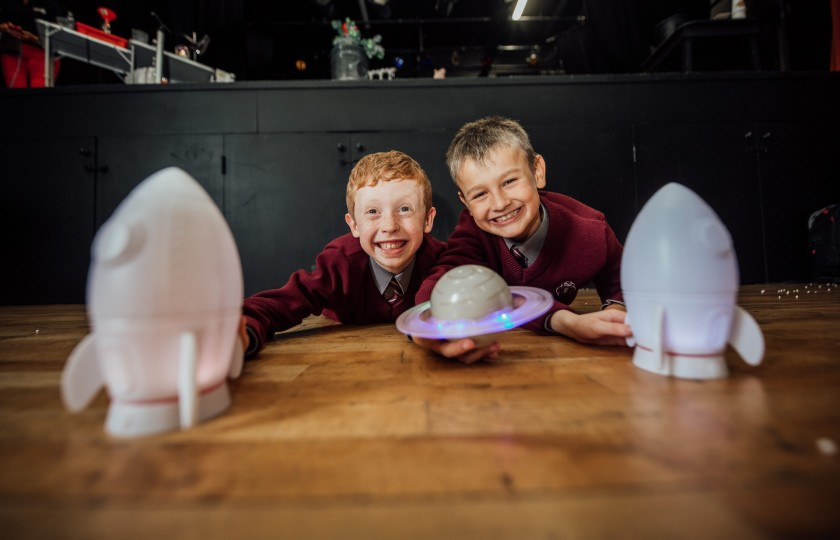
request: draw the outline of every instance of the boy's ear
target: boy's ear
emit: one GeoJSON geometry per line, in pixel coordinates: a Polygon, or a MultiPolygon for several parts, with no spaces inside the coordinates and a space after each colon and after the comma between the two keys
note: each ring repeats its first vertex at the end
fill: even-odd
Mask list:
{"type": "Polygon", "coordinates": [[[352,216],[348,212],[345,216],[345,220],[347,224],[350,229],[350,231],[354,237],[359,238],[360,234],[356,223],[352,216]]]}
{"type": "Polygon", "coordinates": [[[424,233],[430,233],[433,227],[434,218],[436,214],[436,209],[432,206],[427,213],[425,218],[424,227],[424,233]]]}
{"type": "Polygon", "coordinates": [[[541,189],[545,188],[546,184],[546,164],[544,158],[540,154],[536,154],[534,162],[534,173],[536,184],[537,189],[541,189]]]}
{"type": "Polygon", "coordinates": [[[469,211],[470,215],[472,215],[472,213],[466,199],[465,198],[460,190],[458,192],[458,196],[460,200],[466,209],[469,211]]]}

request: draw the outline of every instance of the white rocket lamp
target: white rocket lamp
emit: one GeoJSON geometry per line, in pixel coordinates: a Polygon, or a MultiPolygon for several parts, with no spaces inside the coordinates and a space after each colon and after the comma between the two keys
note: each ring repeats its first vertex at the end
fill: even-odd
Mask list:
{"type": "Polygon", "coordinates": [[[628,234],[622,258],[621,278],[628,320],[634,334],[627,344],[635,347],[633,363],[642,369],[663,375],[692,379],[710,379],[727,377],[728,371],[724,356],[727,343],[731,345],[748,364],[758,365],[764,357],[764,340],[761,330],[753,318],[736,304],[739,280],[736,256],[729,232],[709,205],[693,191],[678,183],[669,183],[656,192],[640,211],[628,234]]]}
{"type": "Polygon", "coordinates": [[[87,288],[87,308],[92,331],[71,353],[62,375],[61,387],[64,404],[72,412],[83,410],[103,385],[111,396],[105,430],[116,436],[135,436],[188,427],[225,411],[231,401],[226,379],[240,375],[243,357],[237,333],[241,312],[243,282],[239,256],[231,231],[212,199],[194,179],[178,168],[167,168],[142,181],[126,198],[95,236],[87,288]]]}

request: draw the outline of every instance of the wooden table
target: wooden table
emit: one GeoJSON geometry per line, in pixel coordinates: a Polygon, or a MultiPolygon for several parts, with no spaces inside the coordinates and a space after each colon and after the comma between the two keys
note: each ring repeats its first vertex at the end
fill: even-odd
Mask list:
{"type": "MultiPolygon", "coordinates": [[[[840,319],[840,288],[788,285],[745,286],[739,302],[761,323],[768,344],[764,364],[754,369],[727,352],[732,376],[723,380],[699,382],[660,377],[633,367],[630,349],[595,347],[517,330],[506,335],[500,359],[470,367],[443,360],[410,343],[391,326],[343,327],[315,317],[294,331],[279,336],[232,386],[234,404],[228,412],[191,430],[137,439],[113,439],[102,430],[108,401],[104,391],[85,412],[73,416],[62,409],[58,388],[61,369],[72,348],[88,332],[83,306],[0,307],[0,528],[3,538],[423,538],[807,538],[840,536],[840,319]]],[[[584,311],[595,308],[593,291],[584,291],[576,305],[584,311]]]]}

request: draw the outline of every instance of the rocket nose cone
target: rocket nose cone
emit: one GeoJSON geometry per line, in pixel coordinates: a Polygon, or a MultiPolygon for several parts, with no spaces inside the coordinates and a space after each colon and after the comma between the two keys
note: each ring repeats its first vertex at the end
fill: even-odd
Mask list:
{"type": "Polygon", "coordinates": [[[243,293],[242,273],[235,241],[223,215],[210,196],[190,175],[178,168],[168,168],[153,174],[138,185],[100,229],[94,241],[94,258],[88,281],[88,303],[98,315],[150,317],[173,313],[182,314],[209,313],[240,306],[243,293]]]}
{"type": "Polygon", "coordinates": [[[195,179],[183,170],[177,167],[168,167],[150,176],[138,186],[137,191],[145,197],[155,197],[162,193],[165,193],[170,196],[177,195],[183,195],[191,197],[209,197],[205,191],[195,179]]]}
{"type": "Polygon", "coordinates": [[[654,208],[661,207],[670,207],[683,208],[687,205],[690,206],[699,205],[703,207],[707,207],[706,203],[694,192],[681,184],[674,182],[670,182],[661,188],[653,195],[645,206],[654,208]]]}
{"type": "Polygon", "coordinates": [[[730,234],[713,209],[696,193],[683,185],[671,182],[662,187],[645,204],[631,227],[624,245],[621,274],[624,291],[641,291],[665,293],[729,291],[735,289],[738,280],[737,263],[730,234]]]}

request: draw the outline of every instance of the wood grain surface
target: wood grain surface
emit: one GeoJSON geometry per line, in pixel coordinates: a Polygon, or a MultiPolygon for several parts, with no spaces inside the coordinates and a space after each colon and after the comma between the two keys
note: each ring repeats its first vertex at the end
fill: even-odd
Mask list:
{"type": "MultiPolygon", "coordinates": [[[[768,346],[763,364],[751,368],[728,349],[729,378],[700,382],[661,377],[633,367],[631,349],[583,345],[566,339],[513,330],[504,336],[502,354],[494,361],[467,366],[445,360],[410,343],[389,324],[350,328],[316,316],[276,338],[231,386],[234,405],[225,413],[190,430],[134,439],[114,438],[103,431],[108,399],[104,391],[79,415],[64,411],[58,394],[61,370],[72,349],[89,330],[82,305],[0,307],[0,525],[3,538],[459,538],[840,538],[840,288],[816,284],[746,285],[738,301],[760,323],[768,346]]],[[[597,309],[594,291],[583,290],[574,306],[583,311],[597,309]]]]}

